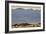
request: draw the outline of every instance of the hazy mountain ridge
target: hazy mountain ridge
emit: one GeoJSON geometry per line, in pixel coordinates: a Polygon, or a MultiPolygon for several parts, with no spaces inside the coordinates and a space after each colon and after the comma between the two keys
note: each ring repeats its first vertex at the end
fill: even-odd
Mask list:
{"type": "Polygon", "coordinates": [[[35,21],[33,20],[38,21],[40,21],[40,15],[41,17],[40,13],[41,14],[40,10],[38,10],[28,9],[19,8],[15,9],[12,9],[12,17],[13,21],[19,21],[17,22],[21,21],[25,22],[26,21],[30,22],[28,21],[35,21]]]}

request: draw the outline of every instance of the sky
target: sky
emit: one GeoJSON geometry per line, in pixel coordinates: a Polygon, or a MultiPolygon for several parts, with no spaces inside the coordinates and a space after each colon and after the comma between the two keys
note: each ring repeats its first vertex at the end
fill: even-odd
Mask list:
{"type": "Polygon", "coordinates": [[[17,9],[12,9],[12,24],[21,23],[39,23],[41,18],[41,10],[36,10],[29,8],[15,8],[17,9]]]}

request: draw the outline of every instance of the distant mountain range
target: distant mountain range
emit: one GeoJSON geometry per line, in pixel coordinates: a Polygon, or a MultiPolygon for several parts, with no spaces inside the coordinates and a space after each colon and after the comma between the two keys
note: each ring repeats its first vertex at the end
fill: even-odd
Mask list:
{"type": "Polygon", "coordinates": [[[16,9],[12,9],[12,18],[13,22],[19,22],[17,23],[22,22],[30,22],[35,21],[36,22],[40,22],[41,11],[39,10],[28,9],[18,8],[16,9]]]}

